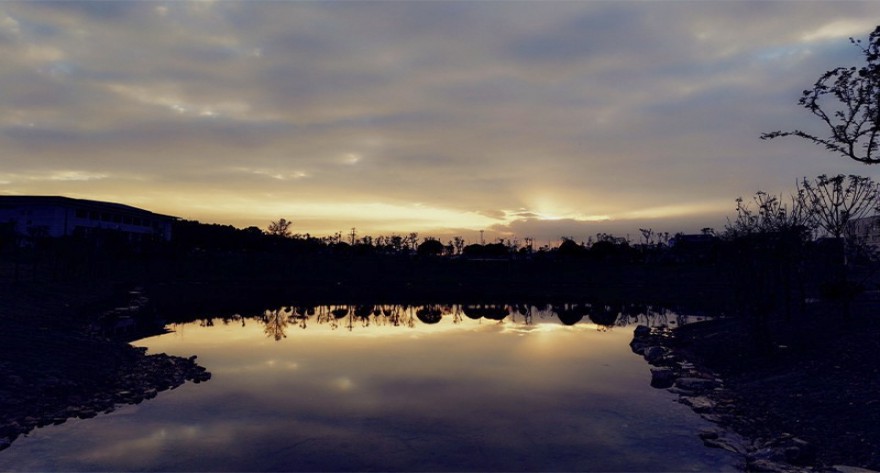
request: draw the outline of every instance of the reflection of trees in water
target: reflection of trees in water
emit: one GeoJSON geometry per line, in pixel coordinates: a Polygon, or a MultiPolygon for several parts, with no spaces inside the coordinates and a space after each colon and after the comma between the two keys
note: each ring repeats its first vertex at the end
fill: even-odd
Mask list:
{"type": "Polygon", "coordinates": [[[701,316],[686,315],[681,311],[677,311],[661,305],[635,304],[630,304],[625,306],[617,323],[618,326],[639,325],[646,325],[652,327],[668,326],[672,327],[706,319],[701,316]]]}
{"type": "Polygon", "coordinates": [[[439,305],[426,305],[416,310],[416,317],[422,322],[426,324],[434,324],[438,323],[442,319],[443,313],[439,305]]]}
{"type": "Polygon", "coordinates": [[[384,325],[399,326],[404,323],[401,305],[385,304],[385,305],[377,306],[378,308],[379,315],[374,315],[373,321],[378,325],[384,325]]]}
{"type": "Polygon", "coordinates": [[[574,325],[583,321],[585,318],[596,325],[599,331],[607,331],[615,326],[621,313],[620,307],[614,304],[610,304],[593,302],[594,303],[566,304],[559,304],[551,306],[551,310],[564,325],[574,325]]]}
{"type": "Polygon", "coordinates": [[[576,304],[561,304],[553,305],[548,309],[535,309],[542,317],[549,312],[557,317],[564,325],[573,325],[583,321],[585,317],[595,324],[599,331],[607,331],[614,328],[640,324],[654,327],[663,326],[679,326],[702,318],[689,317],[660,305],[624,303],[605,301],[594,301],[590,303],[576,304]]]}
{"type": "Polygon", "coordinates": [[[266,336],[277,341],[287,337],[291,324],[305,330],[310,324],[324,325],[334,330],[342,326],[350,331],[357,327],[365,328],[371,326],[414,327],[418,324],[435,325],[441,323],[445,317],[454,324],[461,323],[464,318],[472,320],[531,325],[536,317],[542,320],[557,320],[564,325],[571,326],[589,321],[596,325],[599,331],[607,331],[613,328],[635,325],[662,326],[678,326],[706,318],[706,316],[683,315],[683,312],[658,305],[642,304],[628,304],[604,301],[556,304],[539,303],[535,304],[429,304],[419,305],[397,304],[355,304],[282,306],[277,309],[265,310],[262,314],[248,317],[237,314],[220,318],[199,318],[199,325],[209,327],[221,320],[224,325],[240,322],[244,327],[248,318],[257,320],[262,326],[266,336]]]}
{"type": "Polygon", "coordinates": [[[470,304],[462,307],[462,312],[469,318],[476,320],[483,318],[490,320],[501,321],[505,319],[510,313],[507,305],[491,304],[470,304]]]}
{"type": "Polygon", "coordinates": [[[518,314],[524,318],[523,320],[526,325],[532,325],[532,306],[527,304],[517,304],[513,306],[513,310],[511,312],[513,315],[513,321],[516,322],[518,314]]]}
{"type": "Polygon", "coordinates": [[[348,306],[338,306],[335,308],[331,309],[331,313],[334,318],[338,320],[345,317],[349,315],[349,310],[348,306]]]}
{"type": "Polygon", "coordinates": [[[553,319],[557,317],[552,305],[548,303],[539,303],[537,304],[529,305],[530,309],[530,313],[532,318],[536,316],[541,320],[553,319]]]}
{"type": "Polygon", "coordinates": [[[285,331],[289,323],[289,319],[292,313],[292,308],[286,307],[275,310],[265,310],[261,321],[264,325],[264,333],[269,337],[277,341],[287,337],[285,331]]]}
{"type": "Polygon", "coordinates": [[[606,331],[615,326],[621,314],[621,309],[619,305],[613,304],[593,304],[589,315],[589,319],[598,326],[599,330],[606,331]]]}
{"type": "MultiPolygon", "coordinates": [[[[201,318],[197,319],[199,326],[204,327],[212,327],[218,321],[224,325],[228,325],[233,322],[239,323],[240,321],[242,327],[246,327],[246,321],[247,317],[243,317],[242,315],[238,314],[233,314],[220,317],[212,318],[201,318]]],[[[175,323],[175,328],[177,325],[175,323]]]]}
{"type": "Polygon", "coordinates": [[[313,316],[315,312],[313,307],[293,307],[293,313],[291,317],[301,329],[306,329],[308,320],[310,316],[309,310],[313,316]]]}
{"type": "Polygon", "coordinates": [[[460,305],[445,305],[443,307],[444,313],[452,315],[452,321],[455,325],[462,321],[462,311],[460,305]]]}
{"type": "Polygon", "coordinates": [[[573,325],[581,321],[586,314],[588,310],[586,307],[582,307],[578,304],[561,304],[552,306],[552,311],[555,312],[559,320],[565,325],[573,325]]]}
{"type": "Polygon", "coordinates": [[[367,320],[373,315],[373,311],[374,307],[373,305],[356,305],[354,311],[354,315],[361,319],[367,320]]]}

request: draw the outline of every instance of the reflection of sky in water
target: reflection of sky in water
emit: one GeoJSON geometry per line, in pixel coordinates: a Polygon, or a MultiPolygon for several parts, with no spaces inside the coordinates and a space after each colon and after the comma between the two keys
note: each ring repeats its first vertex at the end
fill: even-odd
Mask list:
{"type": "Polygon", "coordinates": [[[259,321],[178,325],[173,333],[137,342],[151,351],[187,356],[195,353],[214,376],[207,384],[188,384],[136,406],[125,406],[112,414],[37,430],[0,455],[0,470],[164,470],[242,471],[267,470],[582,470],[605,471],[728,470],[735,460],[723,451],[704,448],[695,433],[706,424],[665,391],[651,389],[648,366],[629,350],[630,327],[601,332],[587,322],[569,327],[544,319],[530,324],[465,319],[455,324],[445,317],[439,324],[398,327],[375,325],[348,330],[313,323],[305,331],[292,324],[281,342],[268,337],[259,321]]]}

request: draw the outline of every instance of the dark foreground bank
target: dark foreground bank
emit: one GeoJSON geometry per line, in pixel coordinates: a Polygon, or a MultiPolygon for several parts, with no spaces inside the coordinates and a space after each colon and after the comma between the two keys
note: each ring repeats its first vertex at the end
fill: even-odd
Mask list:
{"type": "Polygon", "coordinates": [[[775,321],[762,326],[749,318],[728,318],[684,326],[671,332],[638,330],[632,347],[652,363],[653,386],[680,393],[680,400],[717,425],[718,429],[699,433],[708,446],[728,449],[742,454],[745,466],[752,471],[796,471],[809,468],[836,471],[850,471],[847,466],[880,470],[880,367],[877,356],[880,351],[880,296],[873,294],[861,298],[853,306],[848,319],[836,304],[813,303],[801,318],[791,321],[775,321]]]}
{"type": "Polygon", "coordinates": [[[5,284],[0,287],[0,412],[0,450],[7,448],[16,438],[44,425],[59,424],[73,418],[89,418],[114,409],[117,405],[137,403],[156,396],[159,392],[177,387],[188,380],[198,382],[208,380],[211,376],[191,358],[172,357],[164,354],[146,355],[144,351],[87,330],[103,310],[128,303],[128,293],[108,285],[54,284],[5,284]]]}

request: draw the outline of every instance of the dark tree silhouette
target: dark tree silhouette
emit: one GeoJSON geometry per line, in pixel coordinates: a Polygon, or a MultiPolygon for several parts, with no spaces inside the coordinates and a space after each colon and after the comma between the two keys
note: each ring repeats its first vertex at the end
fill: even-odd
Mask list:
{"type": "Polygon", "coordinates": [[[870,35],[866,47],[861,40],[850,38],[851,42],[861,50],[867,63],[861,67],[838,67],[823,74],[810,90],[805,90],[798,103],[820,119],[829,129],[831,135],[825,138],[800,130],[786,131],[776,131],[762,134],[761,139],[771,139],[784,136],[797,136],[822,146],[830,151],[863,163],[872,164],[880,163],[878,152],[878,139],[880,139],[880,25],[870,35]]]}
{"type": "Polygon", "coordinates": [[[756,192],[751,202],[747,202],[741,197],[736,199],[736,217],[732,222],[729,218],[723,236],[729,240],[756,234],[787,233],[799,234],[804,240],[808,237],[814,227],[815,220],[811,212],[813,207],[809,201],[805,189],[800,189],[797,193],[790,196],[790,206],[783,202],[783,198],[760,191],[756,192]],[[756,208],[752,210],[751,203],[754,203],[756,208]]]}
{"type": "Polygon", "coordinates": [[[444,245],[440,241],[433,239],[426,239],[422,243],[418,245],[417,250],[417,254],[420,256],[438,256],[442,254],[444,250],[444,245]]]}
{"type": "Polygon", "coordinates": [[[465,241],[463,237],[459,236],[455,236],[453,240],[453,245],[455,249],[455,254],[459,255],[462,253],[463,249],[465,246],[465,241]]]}
{"type": "Polygon", "coordinates": [[[267,229],[267,234],[284,237],[288,237],[291,235],[290,230],[291,222],[283,218],[282,218],[277,221],[270,222],[267,229]]]}
{"type": "Polygon", "coordinates": [[[811,215],[818,227],[826,231],[828,235],[834,238],[842,238],[853,222],[874,212],[880,202],[880,188],[871,178],[860,176],[840,174],[832,177],[821,175],[812,182],[804,178],[800,186],[811,215]]]}
{"type": "Polygon", "coordinates": [[[586,248],[576,242],[572,239],[563,237],[563,241],[558,248],[558,254],[562,256],[568,257],[583,256],[586,252],[586,248]]]}

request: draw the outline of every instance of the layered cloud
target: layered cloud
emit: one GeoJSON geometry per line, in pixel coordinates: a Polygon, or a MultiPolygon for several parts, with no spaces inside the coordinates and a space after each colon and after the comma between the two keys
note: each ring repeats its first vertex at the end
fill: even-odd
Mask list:
{"type": "Polygon", "coordinates": [[[644,225],[675,232],[722,226],[735,198],[760,189],[782,193],[799,177],[826,173],[871,172],[802,142],[760,142],[760,132],[798,127],[823,131],[795,105],[799,93],[830,67],[858,63],[859,51],[847,42],[849,36],[865,37],[873,28],[870,2],[708,2],[199,2],[9,2],[0,4],[0,110],[0,194],[54,194],[113,200],[187,218],[260,227],[281,216],[293,220],[299,231],[324,234],[357,226],[362,233],[415,232],[440,234],[490,232],[493,237],[582,238],[600,231],[630,232],[644,225]]]}

